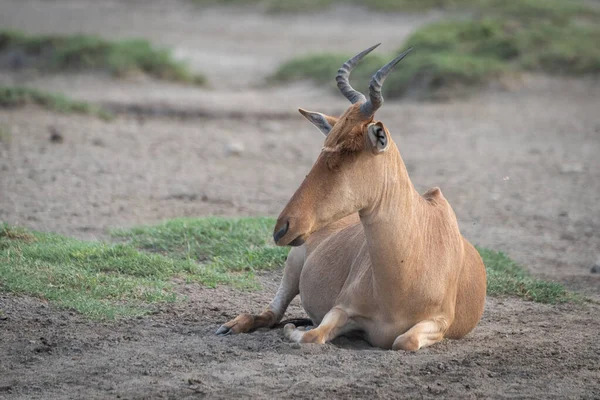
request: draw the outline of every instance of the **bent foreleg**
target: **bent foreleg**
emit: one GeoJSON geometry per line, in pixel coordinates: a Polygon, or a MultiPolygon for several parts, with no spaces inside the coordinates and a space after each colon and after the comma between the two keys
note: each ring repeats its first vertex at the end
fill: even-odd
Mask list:
{"type": "Polygon", "coordinates": [[[298,247],[291,250],[286,261],[283,277],[277,292],[275,296],[269,305],[263,313],[257,315],[247,314],[241,314],[234,319],[222,325],[216,332],[217,335],[225,335],[249,332],[264,327],[270,328],[277,324],[282,318],[290,303],[299,294],[299,286],[300,276],[304,262],[305,251],[305,247],[298,247]]]}

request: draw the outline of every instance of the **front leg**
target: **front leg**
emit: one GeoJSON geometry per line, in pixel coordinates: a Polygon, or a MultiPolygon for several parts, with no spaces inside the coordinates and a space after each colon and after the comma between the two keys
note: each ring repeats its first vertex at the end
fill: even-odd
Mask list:
{"type": "Polygon", "coordinates": [[[335,307],[326,314],[321,323],[317,328],[307,331],[298,330],[293,324],[287,324],[284,328],[284,336],[290,340],[299,343],[314,343],[323,344],[350,330],[349,322],[350,320],[346,312],[340,308],[335,307]]]}
{"type": "Polygon", "coordinates": [[[271,328],[277,324],[282,318],[286,310],[290,303],[299,292],[299,282],[305,256],[305,249],[303,245],[302,247],[293,248],[288,255],[282,280],[275,296],[265,311],[258,315],[242,314],[222,325],[216,332],[217,335],[223,335],[243,333],[252,331],[261,328],[271,328]]]}
{"type": "Polygon", "coordinates": [[[269,309],[259,315],[241,314],[234,319],[220,326],[216,333],[218,335],[222,335],[242,333],[253,331],[253,330],[265,327],[270,328],[274,326],[278,321],[274,312],[269,309]]]}

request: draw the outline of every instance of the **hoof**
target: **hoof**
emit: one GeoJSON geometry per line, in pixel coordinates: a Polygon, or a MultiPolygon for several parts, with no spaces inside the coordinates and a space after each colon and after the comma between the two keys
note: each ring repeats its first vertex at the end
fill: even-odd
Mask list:
{"type": "Polygon", "coordinates": [[[215,333],[216,335],[223,336],[229,335],[232,333],[231,328],[228,327],[224,325],[223,325],[219,327],[215,333]]]}
{"type": "Polygon", "coordinates": [[[252,331],[254,328],[254,324],[255,320],[253,315],[247,314],[239,314],[235,319],[231,320],[224,324],[220,326],[216,332],[215,331],[216,335],[224,336],[226,335],[244,333],[252,331]]]}
{"type": "Polygon", "coordinates": [[[289,323],[284,326],[283,331],[284,335],[287,339],[291,339],[292,333],[296,330],[296,326],[293,324],[289,323]]]}

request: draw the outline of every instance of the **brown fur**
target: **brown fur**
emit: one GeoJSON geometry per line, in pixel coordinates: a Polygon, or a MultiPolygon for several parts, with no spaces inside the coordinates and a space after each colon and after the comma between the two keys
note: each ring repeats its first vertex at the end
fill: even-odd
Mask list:
{"type": "Polygon", "coordinates": [[[318,326],[315,330],[305,331],[286,324],[284,335],[293,341],[322,343],[349,332],[361,332],[372,345],[392,349],[415,350],[432,344],[446,337],[459,338],[471,331],[481,318],[485,301],[486,275],[482,260],[473,246],[460,234],[455,214],[438,187],[431,189],[421,196],[415,191],[399,152],[386,128],[379,122],[387,138],[387,148],[376,148],[369,139],[368,127],[373,118],[364,121],[356,103],[338,119],[327,117],[333,127],[325,141],[324,149],[312,169],[282,212],[275,227],[275,233],[287,225],[287,231],[278,241],[278,245],[305,243],[291,250],[280,289],[268,309],[259,319],[241,316],[223,326],[227,332],[243,332],[261,326],[272,326],[280,320],[291,299],[300,292],[304,309],[318,326]]]}

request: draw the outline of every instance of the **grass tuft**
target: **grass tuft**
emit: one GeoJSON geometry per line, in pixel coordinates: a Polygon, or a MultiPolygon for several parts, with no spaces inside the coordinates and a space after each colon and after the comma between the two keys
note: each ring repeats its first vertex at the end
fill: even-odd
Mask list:
{"type": "MultiPolygon", "coordinates": [[[[211,287],[221,284],[231,285],[237,288],[250,290],[259,288],[253,272],[283,267],[289,249],[271,245],[271,230],[275,222],[272,218],[245,218],[233,219],[212,217],[197,219],[177,219],[160,224],[112,232],[112,237],[123,242],[115,244],[83,241],[54,234],[33,232],[8,225],[0,225],[0,290],[36,296],[96,319],[112,319],[146,314],[161,304],[182,300],[175,291],[173,279],[177,278],[211,287]]],[[[522,268],[504,254],[485,249],[479,249],[485,263],[488,274],[488,294],[494,296],[515,296],[528,300],[553,304],[577,299],[574,295],[566,291],[562,285],[533,278],[522,268]]]]}
{"type": "Polygon", "coordinates": [[[528,300],[537,302],[554,304],[577,300],[578,296],[566,290],[564,286],[555,282],[549,282],[533,278],[528,272],[502,252],[497,252],[489,249],[477,248],[483,259],[486,266],[488,287],[486,292],[491,296],[515,296],[528,300]]]}
{"type": "Polygon", "coordinates": [[[203,76],[190,71],[186,65],[179,61],[174,60],[169,49],[157,49],[145,40],[136,39],[132,40],[112,41],[105,40],[95,36],[85,35],[57,36],[27,35],[19,32],[9,31],[0,31],[0,54],[4,54],[11,62],[11,68],[30,68],[55,71],[64,70],[105,70],[115,76],[122,76],[133,73],[142,72],[158,79],[177,81],[196,84],[202,84],[206,81],[203,76]]]}
{"type": "MultiPolygon", "coordinates": [[[[445,2],[432,0],[418,3],[444,4],[465,7],[473,12],[470,18],[458,20],[448,19],[426,25],[414,32],[396,53],[414,46],[413,54],[408,56],[388,79],[384,89],[384,96],[399,97],[411,92],[423,98],[448,96],[446,89],[463,89],[482,86],[504,75],[517,73],[521,71],[534,71],[577,76],[600,74],[600,9],[578,1],[565,2],[559,1],[523,0],[508,2],[498,0],[445,2]]],[[[304,56],[290,60],[279,67],[271,77],[272,82],[285,82],[309,78],[319,84],[327,83],[333,87],[335,72],[353,54],[337,54],[324,53],[304,56]]],[[[356,82],[359,90],[365,91],[372,74],[396,55],[383,56],[375,54],[367,57],[353,73],[352,81],[356,82]]],[[[404,1],[392,2],[399,7],[404,1]]]]}
{"type": "Polygon", "coordinates": [[[18,86],[14,87],[4,87],[0,86],[0,108],[10,108],[24,106],[30,104],[35,104],[55,112],[64,113],[75,113],[93,115],[105,120],[110,120],[115,117],[112,113],[100,107],[85,102],[73,100],[61,94],[47,92],[36,89],[18,86]]]}
{"type": "Polygon", "coordinates": [[[6,224],[0,224],[0,240],[4,239],[7,240],[13,240],[22,241],[28,243],[35,241],[35,236],[30,233],[30,232],[23,228],[19,227],[10,226],[6,224]]]}

